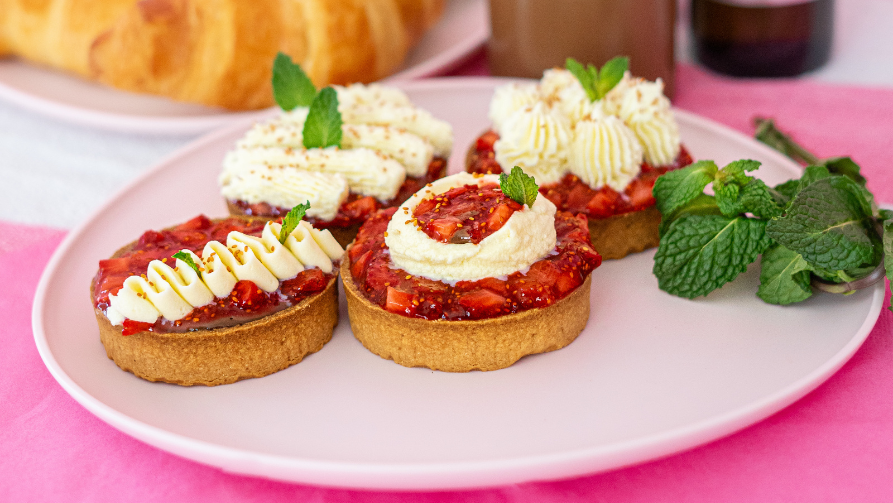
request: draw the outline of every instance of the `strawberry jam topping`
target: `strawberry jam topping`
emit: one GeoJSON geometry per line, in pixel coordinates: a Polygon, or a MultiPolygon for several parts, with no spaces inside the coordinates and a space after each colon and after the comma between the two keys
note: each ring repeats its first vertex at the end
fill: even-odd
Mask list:
{"type": "Polygon", "coordinates": [[[444,243],[472,243],[477,244],[486,237],[500,229],[515,211],[521,210],[523,206],[503,194],[498,184],[488,183],[481,186],[470,184],[453,188],[446,192],[428,197],[419,202],[413,212],[413,221],[423,232],[436,241],[444,243]]]}
{"type": "MultiPolygon", "coordinates": [[[[446,164],[446,158],[434,157],[428,167],[428,171],[424,176],[416,177],[407,176],[394,198],[384,202],[370,196],[364,196],[351,192],[340,207],[334,219],[325,221],[309,217],[304,218],[314,226],[319,229],[335,227],[347,227],[360,224],[370,217],[378,209],[398,206],[429,183],[442,177],[445,172],[446,164]]],[[[291,208],[273,206],[267,203],[250,203],[240,200],[230,201],[241,210],[244,215],[267,217],[284,217],[291,208]]]]}
{"type": "Polygon", "coordinates": [[[393,313],[432,320],[467,320],[491,318],[535,308],[546,307],[565,297],[582,284],[586,278],[601,262],[601,256],[591,247],[587,219],[558,211],[555,220],[557,239],[555,252],[531,265],[527,271],[514,273],[502,278],[487,278],[476,281],[459,281],[454,285],[410,274],[393,266],[384,239],[388,224],[396,208],[379,211],[361,227],[356,240],[348,252],[352,277],[359,290],[372,302],[393,313]]]}
{"type": "MultiPolygon", "coordinates": [[[[655,181],[661,174],[690,165],[693,161],[687,150],[683,146],[675,161],[669,165],[655,167],[647,163],[642,163],[639,175],[630,182],[622,193],[606,186],[594,190],[573,174],[567,174],[559,182],[540,186],[539,192],[554,203],[559,210],[583,214],[595,219],[606,218],[620,214],[643,210],[656,204],[651,192],[655,181]]],[[[469,156],[467,170],[472,173],[489,174],[496,174],[504,172],[495,158],[494,145],[499,136],[496,132],[491,130],[480,136],[469,156]]]]}
{"type": "MultiPolygon", "coordinates": [[[[161,260],[172,266],[175,262],[173,255],[183,249],[188,249],[200,256],[205,244],[213,240],[225,243],[229,232],[235,231],[254,236],[261,236],[265,222],[234,217],[212,222],[203,214],[176,227],[160,231],[147,230],[132,247],[119,257],[99,261],[99,269],[93,281],[94,307],[105,312],[110,305],[109,296],[118,292],[128,277],[145,274],[149,263],[153,260],[161,260]]],[[[317,268],[303,270],[294,278],[280,282],[280,288],[273,292],[265,292],[252,282],[245,280],[238,281],[230,294],[222,298],[217,298],[210,304],[196,308],[181,320],[173,321],[160,317],[153,323],[140,322],[128,319],[123,322],[123,335],[130,335],[143,331],[151,331],[160,333],[183,332],[203,328],[211,328],[236,325],[260,318],[294,305],[326,288],[334,273],[327,274],[317,268]]]]}

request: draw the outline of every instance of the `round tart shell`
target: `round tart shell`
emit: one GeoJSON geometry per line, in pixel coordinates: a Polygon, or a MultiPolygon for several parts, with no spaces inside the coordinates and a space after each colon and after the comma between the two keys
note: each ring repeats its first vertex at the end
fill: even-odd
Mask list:
{"type": "Polygon", "coordinates": [[[346,254],[340,267],[352,330],[357,339],[371,352],[407,367],[422,367],[449,372],[488,371],[508,367],[524,356],[561,349],[574,341],[589,320],[591,275],[569,295],[550,306],[487,319],[455,321],[412,318],[389,312],[368,300],[357,287],[350,272],[349,260],[346,254]]]}
{"type": "MultiPolygon", "coordinates": [[[[658,246],[660,239],[658,230],[661,220],[661,214],[654,205],[643,210],[620,214],[600,219],[588,217],[590,236],[594,248],[605,260],[620,259],[631,253],[637,253],[658,246]]],[[[471,166],[476,150],[473,143],[466,155],[466,167],[471,166]]]]}
{"type": "MultiPolygon", "coordinates": [[[[109,357],[122,369],[148,381],[173,383],[186,386],[199,385],[212,386],[231,383],[244,379],[266,376],[300,362],[307,355],[320,350],[331,338],[333,330],[338,322],[337,271],[324,290],[303,300],[295,305],[261,318],[239,325],[177,333],[158,333],[145,331],[127,336],[122,335],[123,326],[113,326],[101,310],[94,309],[100,333],[100,339],[109,357]]],[[[133,242],[114,254],[112,258],[120,257],[133,248],[133,242]]],[[[95,285],[91,282],[90,292],[92,304],[95,285]]]]}

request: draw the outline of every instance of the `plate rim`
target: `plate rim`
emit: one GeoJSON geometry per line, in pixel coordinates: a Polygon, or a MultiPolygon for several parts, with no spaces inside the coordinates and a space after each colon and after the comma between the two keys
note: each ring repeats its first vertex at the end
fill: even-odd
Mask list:
{"type": "MultiPolygon", "coordinates": [[[[869,335],[880,314],[885,294],[883,283],[874,286],[868,315],[851,339],[827,361],[793,383],[746,405],[706,419],[659,433],[605,445],[539,455],[472,461],[433,463],[396,463],[346,462],[300,459],[223,446],[193,438],[150,425],[120,412],[91,395],[70,378],[50,351],[43,321],[47,315],[44,306],[48,290],[64,257],[90,225],[106,208],[125,196],[138,185],[178,159],[249,126],[252,121],[242,120],[229,126],[203,136],[168,155],[121,189],[68,234],[53,254],[39,280],[32,307],[32,330],[40,357],[56,381],[83,407],[114,428],[147,444],[185,458],[236,473],[322,486],[398,491],[477,488],[524,482],[565,479],[624,467],[657,459],[692,449],[736,432],[772,415],[798,400],[825,382],[851,358],[869,335]],[[620,455],[621,462],[606,463],[602,460],[607,454],[620,455]],[[393,484],[394,479],[402,479],[400,484],[393,484]],[[244,469],[247,462],[252,469],[244,469]]],[[[445,91],[480,90],[520,79],[467,77],[449,77],[418,81],[395,82],[391,85],[411,91],[445,91]]],[[[675,109],[680,119],[737,140],[745,139],[791,168],[797,165],[774,150],[727,126],[683,110],[675,109]]]]}

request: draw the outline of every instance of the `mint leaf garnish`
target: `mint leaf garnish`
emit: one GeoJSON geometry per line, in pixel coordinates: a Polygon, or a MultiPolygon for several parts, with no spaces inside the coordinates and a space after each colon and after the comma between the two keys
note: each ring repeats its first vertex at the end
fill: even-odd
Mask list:
{"type": "Polygon", "coordinates": [[[316,88],[310,79],[298,64],[293,63],[292,59],[286,54],[279,52],[274,61],[272,82],[274,99],[283,110],[288,111],[300,106],[309,106],[316,95],[316,88]]]}
{"type": "Polygon", "coordinates": [[[662,239],[655,255],[653,272],[658,279],[660,288],[668,293],[687,298],[692,298],[705,295],[735,278],[766,249],[770,242],[765,232],[766,221],[741,217],[730,218],[725,216],[708,215],[704,216],[686,216],[674,221],[662,239]]]}
{"type": "Polygon", "coordinates": [[[724,215],[729,216],[750,213],[759,218],[771,218],[781,215],[783,210],[781,205],[785,202],[784,197],[775,193],[762,181],[746,175],[745,172],[755,170],[760,166],[760,162],[749,160],[740,160],[729,164],[718,172],[714,182],[713,188],[716,195],[718,205],[724,215]]]}
{"type": "Polygon", "coordinates": [[[720,215],[721,212],[714,196],[710,196],[702,193],[696,196],[696,197],[675,210],[671,213],[663,215],[661,221],[659,228],[659,235],[662,237],[666,232],[672,222],[685,216],[698,215],[720,215]]]}
{"type": "Polygon", "coordinates": [[[342,118],[338,108],[338,100],[336,91],[329,86],[320,91],[312,101],[303,129],[303,143],[306,148],[325,148],[331,146],[340,146],[342,137],[342,118]]]}
{"type": "Polygon", "coordinates": [[[502,191],[506,196],[522,205],[526,204],[528,207],[532,207],[538,194],[538,186],[535,181],[534,177],[525,174],[519,166],[514,166],[509,174],[502,173],[499,177],[500,187],[502,191]]]}
{"type": "Polygon", "coordinates": [[[305,203],[294,206],[286,215],[283,219],[278,239],[281,244],[285,244],[289,236],[295,229],[304,216],[306,212],[310,207],[309,201],[305,202],[305,203]]]}
{"type": "Polygon", "coordinates": [[[811,268],[801,255],[780,245],[773,245],[763,253],[761,261],[760,286],[756,294],[766,302],[774,304],[785,305],[802,301],[812,296],[811,280],[810,273],[811,268]]]}
{"type": "Polygon", "coordinates": [[[876,254],[870,228],[872,213],[871,206],[865,199],[859,185],[846,177],[835,176],[818,180],[803,188],[791,202],[784,216],[771,221],[767,227],[767,234],[777,242],[802,255],[807,262],[823,269],[834,270],[854,269],[870,263],[876,254]]]}
{"type": "Polygon", "coordinates": [[[658,210],[666,217],[691,201],[702,193],[705,187],[713,181],[718,169],[717,165],[712,161],[699,161],[681,169],[667,172],[656,180],[653,188],[653,192],[658,210]]]}
{"type": "Polygon", "coordinates": [[[195,262],[192,257],[192,255],[184,250],[181,250],[173,255],[173,258],[178,259],[184,262],[200,276],[201,276],[200,268],[195,262]]]}
{"type": "Polygon", "coordinates": [[[599,97],[603,97],[621,81],[629,66],[629,57],[615,57],[604,64],[599,72],[596,87],[599,97]]]}
{"type": "Polygon", "coordinates": [[[866,185],[867,181],[860,173],[860,167],[849,157],[836,157],[823,160],[821,165],[827,168],[832,173],[848,177],[857,183],[863,186],[866,185]]]}
{"type": "Polygon", "coordinates": [[[566,67],[579,81],[590,100],[592,102],[602,98],[622,80],[624,74],[627,70],[629,65],[629,58],[625,57],[615,57],[610,60],[602,67],[600,72],[594,65],[589,64],[585,67],[573,58],[567,58],[566,63],[566,67]]]}

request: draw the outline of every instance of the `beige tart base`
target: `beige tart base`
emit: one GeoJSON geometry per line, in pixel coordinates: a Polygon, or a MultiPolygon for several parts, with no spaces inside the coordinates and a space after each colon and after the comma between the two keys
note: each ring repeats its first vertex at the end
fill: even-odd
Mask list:
{"type": "MultiPolygon", "coordinates": [[[[200,385],[212,386],[233,383],[240,380],[266,376],[300,362],[307,355],[318,351],[331,339],[333,330],[338,322],[338,278],[336,273],[323,291],[304,299],[295,305],[255,320],[238,325],[178,333],[158,333],[146,331],[126,336],[122,335],[123,326],[113,326],[101,310],[94,309],[102,342],[108,357],[122,369],[148,381],[172,383],[185,386],[200,385]]],[[[114,254],[112,258],[120,257],[132,247],[132,243],[114,254]]],[[[90,293],[92,302],[95,286],[91,283],[90,293]]]]}
{"type": "Polygon", "coordinates": [[[357,339],[371,352],[407,367],[422,367],[449,372],[488,371],[508,367],[524,356],[561,349],[574,341],[589,320],[591,275],[569,295],[549,307],[527,310],[490,319],[453,321],[412,318],[389,312],[368,300],[357,287],[350,272],[349,260],[346,253],[341,266],[341,273],[352,331],[357,339]]]}
{"type": "MultiPolygon", "coordinates": [[[[659,227],[661,220],[661,214],[654,205],[646,209],[599,219],[588,217],[590,236],[594,249],[602,256],[603,260],[614,260],[658,246],[660,240],[659,227]]],[[[476,151],[474,143],[466,153],[466,168],[472,164],[476,151]]]]}

